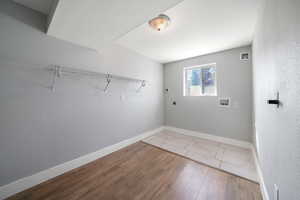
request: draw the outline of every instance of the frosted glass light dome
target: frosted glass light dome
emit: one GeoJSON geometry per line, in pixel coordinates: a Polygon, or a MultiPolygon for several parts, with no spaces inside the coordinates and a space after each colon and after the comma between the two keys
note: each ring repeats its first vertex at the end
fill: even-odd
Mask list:
{"type": "Polygon", "coordinates": [[[168,27],[170,23],[170,19],[167,15],[161,14],[157,17],[156,17],[149,21],[149,26],[158,31],[160,31],[168,27]]]}

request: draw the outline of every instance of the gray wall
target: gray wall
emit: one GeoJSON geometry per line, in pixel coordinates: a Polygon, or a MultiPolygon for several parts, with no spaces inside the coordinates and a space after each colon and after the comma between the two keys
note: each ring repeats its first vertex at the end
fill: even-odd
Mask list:
{"type": "Polygon", "coordinates": [[[21,178],[92,152],[153,129],[163,125],[163,72],[162,65],[130,51],[115,45],[108,47],[105,51],[100,53],[65,42],[45,35],[44,30],[46,22],[46,17],[38,13],[12,3],[7,0],[0,0],[0,7],[0,156],[0,186],[21,178]],[[110,91],[104,94],[101,90],[104,86],[104,80],[96,80],[84,78],[72,77],[59,79],[54,93],[49,90],[52,75],[43,68],[53,64],[57,64],[84,68],[84,69],[123,75],[147,80],[147,86],[140,94],[135,92],[139,84],[121,81],[114,81],[110,91]]]}
{"type": "Polygon", "coordinates": [[[240,61],[240,52],[251,52],[251,47],[247,46],[213,54],[192,58],[176,62],[170,63],[164,65],[164,87],[170,90],[165,96],[165,125],[186,129],[219,136],[248,141],[252,141],[252,66],[251,59],[248,61],[240,61]],[[198,97],[193,97],[183,96],[183,68],[196,65],[206,64],[208,63],[217,63],[217,83],[218,97],[213,97],[206,96],[198,97]],[[233,105],[229,108],[223,108],[218,106],[218,98],[221,97],[230,97],[233,105]],[[177,102],[176,106],[172,105],[173,99],[177,102]]]}
{"type": "Polygon", "coordinates": [[[299,22],[300,16],[299,10],[300,6],[300,0],[266,0],[264,8],[261,13],[260,19],[258,23],[253,45],[254,101],[257,146],[259,158],[270,199],[274,200],[273,191],[273,184],[279,185],[280,200],[300,200],[300,194],[300,105],[300,26],[299,22]],[[267,99],[274,99],[276,91],[279,91],[282,104],[279,109],[266,103],[267,99]]]}

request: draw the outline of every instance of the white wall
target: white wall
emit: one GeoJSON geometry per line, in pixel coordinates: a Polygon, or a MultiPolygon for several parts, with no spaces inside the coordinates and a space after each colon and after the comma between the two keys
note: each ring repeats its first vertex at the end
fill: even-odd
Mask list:
{"type": "Polygon", "coordinates": [[[247,52],[251,53],[251,47],[247,46],[221,52],[170,63],[164,65],[164,87],[169,89],[169,92],[165,94],[165,124],[169,126],[201,132],[224,137],[247,141],[252,141],[252,69],[251,56],[249,61],[240,61],[240,52],[247,52]],[[207,96],[197,97],[193,97],[183,96],[183,68],[186,67],[205,64],[209,63],[217,63],[217,84],[218,96],[211,97],[207,96]],[[229,108],[223,108],[218,106],[218,97],[230,97],[233,105],[229,108]],[[173,100],[177,102],[176,106],[172,105],[173,100]]]}
{"type": "Polygon", "coordinates": [[[100,53],[65,42],[48,36],[43,32],[46,21],[46,17],[38,13],[15,4],[8,0],[1,0],[0,5],[0,118],[0,186],[7,184],[18,179],[87,154],[163,125],[163,72],[162,65],[121,47],[113,45],[100,53]],[[101,90],[105,84],[104,80],[96,80],[72,78],[63,78],[58,80],[54,94],[49,89],[52,75],[44,69],[53,64],[78,67],[83,69],[104,72],[148,80],[146,88],[139,95],[135,91],[139,85],[122,81],[113,81],[109,92],[104,94],[101,90]]]}
{"type": "Polygon", "coordinates": [[[254,103],[256,131],[255,130],[259,158],[263,173],[264,178],[270,199],[274,200],[274,184],[279,185],[280,200],[300,200],[300,194],[300,105],[300,25],[299,21],[300,17],[300,0],[266,0],[259,19],[253,45],[253,53],[254,103]],[[267,104],[267,99],[274,99],[278,90],[282,104],[279,110],[276,106],[267,104]]]}

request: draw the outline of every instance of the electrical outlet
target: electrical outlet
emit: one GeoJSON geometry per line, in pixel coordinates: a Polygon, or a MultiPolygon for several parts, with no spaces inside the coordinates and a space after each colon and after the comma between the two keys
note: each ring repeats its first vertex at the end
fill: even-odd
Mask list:
{"type": "Polygon", "coordinates": [[[277,184],[274,184],[274,200],[279,200],[279,188],[277,184]]]}

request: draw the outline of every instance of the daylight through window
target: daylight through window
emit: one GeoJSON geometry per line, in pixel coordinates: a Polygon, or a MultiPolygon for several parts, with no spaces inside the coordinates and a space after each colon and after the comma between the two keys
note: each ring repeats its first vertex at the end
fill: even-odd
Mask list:
{"type": "Polygon", "coordinates": [[[215,63],[213,64],[209,64],[198,66],[188,67],[184,68],[184,96],[215,96],[217,95],[216,78],[216,65],[215,63]]]}

